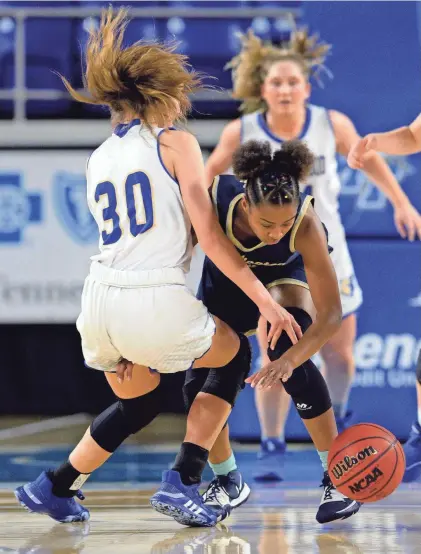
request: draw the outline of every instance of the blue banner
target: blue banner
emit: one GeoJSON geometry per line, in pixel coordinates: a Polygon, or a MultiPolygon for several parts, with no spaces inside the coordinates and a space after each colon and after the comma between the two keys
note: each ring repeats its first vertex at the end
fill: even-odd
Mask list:
{"type": "MultiPolygon", "coordinates": [[[[354,414],[352,422],[373,422],[385,426],[400,438],[406,438],[412,421],[416,417],[415,364],[421,344],[421,243],[410,244],[406,242],[381,240],[371,241],[354,240],[349,243],[356,273],[364,294],[364,303],[358,316],[358,335],[354,350],[357,369],[356,379],[351,393],[349,406],[354,414]]],[[[252,389],[248,385],[240,395],[236,406],[230,418],[231,436],[235,438],[257,439],[260,434],[252,389]]],[[[307,439],[308,435],[293,406],[287,422],[286,435],[288,439],[307,439]]],[[[254,371],[259,367],[256,343],[252,338],[254,354],[253,363],[254,371]]]]}
{"type": "MultiPolygon", "coordinates": [[[[305,2],[304,20],[311,32],[317,32],[322,40],[332,45],[332,50],[326,61],[326,65],[333,74],[333,80],[322,73],[322,87],[313,81],[311,101],[327,108],[341,111],[350,117],[360,134],[384,131],[409,124],[421,111],[421,3],[380,1],[345,2],[305,2]]],[[[340,160],[340,172],[342,185],[341,212],[347,233],[353,236],[398,236],[393,219],[393,210],[384,196],[368,180],[362,173],[351,170],[340,160]]],[[[421,155],[400,157],[386,157],[391,169],[414,205],[421,211],[421,155]]]]}

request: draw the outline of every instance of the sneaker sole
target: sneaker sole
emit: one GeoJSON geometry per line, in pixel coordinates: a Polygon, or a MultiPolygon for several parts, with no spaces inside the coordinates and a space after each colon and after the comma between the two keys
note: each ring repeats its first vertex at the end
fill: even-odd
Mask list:
{"type": "Polygon", "coordinates": [[[14,491],[14,495],[19,504],[29,513],[36,513],[26,505],[20,497],[17,489],[14,491]]]}
{"type": "Polygon", "coordinates": [[[320,524],[324,524],[347,519],[353,515],[355,515],[360,509],[362,505],[362,504],[357,503],[357,505],[351,511],[344,514],[338,514],[337,513],[338,517],[333,517],[332,519],[322,520],[323,521],[318,520],[316,515],[316,519],[320,524]]]}
{"type": "Polygon", "coordinates": [[[74,516],[69,516],[68,518],[60,520],[53,517],[45,511],[41,512],[38,512],[30,508],[24,501],[22,497],[20,489],[24,490],[23,487],[20,487],[14,491],[14,495],[18,502],[28,513],[45,515],[56,521],[60,523],[78,523],[87,521],[91,518],[89,512],[83,512],[88,517],[77,516],[77,519],[73,519],[74,516]]]}
{"type": "Polygon", "coordinates": [[[249,486],[245,483],[241,492],[238,498],[236,499],[230,504],[233,509],[237,508],[243,504],[249,499],[251,492],[249,486]]]}
{"type": "Polygon", "coordinates": [[[189,514],[182,510],[182,509],[158,500],[151,499],[150,502],[153,508],[157,511],[172,518],[179,523],[186,526],[197,527],[214,527],[217,523],[216,521],[211,523],[208,522],[198,516],[194,516],[193,514],[189,514]]]}

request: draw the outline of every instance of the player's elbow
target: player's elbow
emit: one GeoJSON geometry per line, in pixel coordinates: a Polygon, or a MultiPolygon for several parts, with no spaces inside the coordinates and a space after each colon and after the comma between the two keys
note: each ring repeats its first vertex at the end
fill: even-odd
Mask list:
{"type": "Polygon", "coordinates": [[[339,302],[320,313],[318,317],[323,322],[323,326],[326,331],[331,336],[335,334],[339,329],[341,327],[343,314],[342,313],[342,308],[340,302],[339,302]]]}
{"type": "Polygon", "coordinates": [[[196,232],[197,239],[199,244],[206,255],[210,258],[212,258],[214,253],[218,250],[218,242],[219,242],[217,238],[212,231],[210,232],[202,231],[199,233],[196,232]]]}
{"type": "Polygon", "coordinates": [[[416,134],[411,128],[408,128],[410,134],[411,140],[411,144],[412,148],[411,149],[411,153],[414,153],[421,152],[421,133],[416,134]]]}

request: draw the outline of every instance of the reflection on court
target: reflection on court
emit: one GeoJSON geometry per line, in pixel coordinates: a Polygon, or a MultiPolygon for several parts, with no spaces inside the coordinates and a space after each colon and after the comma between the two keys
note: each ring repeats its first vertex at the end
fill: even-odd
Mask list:
{"type": "Polygon", "coordinates": [[[254,489],[254,498],[236,511],[226,522],[213,529],[198,528],[194,529],[185,528],[170,519],[155,512],[149,506],[149,498],[154,490],[87,490],[86,504],[91,509],[92,520],[84,524],[57,524],[45,517],[29,514],[19,508],[10,492],[3,491],[0,496],[0,552],[13,552],[21,554],[144,554],[186,553],[191,554],[299,554],[319,553],[324,554],[391,553],[413,554],[421,552],[421,510],[418,487],[402,488],[387,501],[374,505],[365,505],[360,513],[346,521],[321,527],[314,519],[319,494],[317,490],[290,489],[282,494],[278,486],[267,489],[254,489]],[[272,506],[265,506],[264,499],[268,491],[272,506]],[[274,496],[278,496],[278,507],[274,500],[274,496]]]}

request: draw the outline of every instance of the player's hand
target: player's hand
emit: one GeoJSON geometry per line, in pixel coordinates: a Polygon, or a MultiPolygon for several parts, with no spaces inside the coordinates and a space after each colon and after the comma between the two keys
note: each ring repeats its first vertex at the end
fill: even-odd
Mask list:
{"type": "Polygon", "coordinates": [[[411,203],[407,201],[395,207],[394,216],[395,225],[399,233],[402,238],[408,238],[411,242],[418,236],[421,241],[421,216],[411,203]]]}
{"type": "Polygon", "coordinates": [[[126,359],[122,358],[119,362],[115,368],[116,373],[118,382],[122,384],[126,378],[127,381],[130,381],[132,377],[133,368],[134,364],[126,359]]]}
{"type": "Polygon", "coordinates": [[[261,316],[265,321],[259,320],[259,326],[270,323],[270,328],[267,337],[269,345],[272,350],[275,348],[277,342],[283,331],[285,331],[291,340],[292,344],[296,344],[298,340],[302,337],[302,333],[301,328],[292,315],[271,298],[264,305],[259,307],[261,316]]]}
{"type": "Polygon", "coordinates": [[[268,363],[259,371],[246,379],[245,382],[250,384],[254,388],[256,387],[260,389],[269,389],[279,381],[286,382],[292,375],[294,368],[291,362],[282,357],[277,360],[268,363]]]}
{"type": "Polygon", "coordinates": [[[364,137],[359,139],[357,143],[352,147],[348,154],[347,162],[350,167],[354,169],[363,169],[364,165],[364,159],[367,153],[368,153],[372,150],[376,150],[377,144],[377,140],[375,134],[369,134],[364,137]]]}

